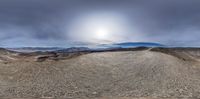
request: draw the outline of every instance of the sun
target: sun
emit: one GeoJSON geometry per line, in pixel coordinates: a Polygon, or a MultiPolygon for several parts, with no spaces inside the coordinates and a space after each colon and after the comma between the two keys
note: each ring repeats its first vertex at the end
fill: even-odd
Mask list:
{"type": "Polygon", "coordinates": [[[99,28],[95,30],[95,35],[97,39],[107,39],[109,36],[109,30],[105,28],[99,28]]]}
{"type": "Polygon", "coordinates": [[[109,12],[100,12],[98,13],[88,13],[84,15],[78,17],[73,20],[70,26],[67,31],[67,37],[75,41],[79,41],[97,43],[103,43],[103,44],[107,43],[120,41],[124,38],[124,34],[129,32],[127,28],[126,20],[125,19],[121,14],[109,12]]]}

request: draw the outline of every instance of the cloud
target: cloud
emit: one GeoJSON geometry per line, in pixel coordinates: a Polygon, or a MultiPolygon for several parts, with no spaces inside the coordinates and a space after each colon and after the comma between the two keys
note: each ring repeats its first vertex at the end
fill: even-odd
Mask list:
{"type": "MultiPolygon", "coordinates": [[[[120,39],[123,39],[125,41],[135,41],[156,42],[169,45],[178,46],[200,46],[199,40],[200,36],[199,30],[200,22],[200,0],[13,0],[0,0],[0,45],[9,46],[14,46],[12,42],[16,42],[15,46],[28,46],[32,45],[37,46],[59,46],[72,45],[73,38],[67,35],[69,34],[68,30],[76,19],[76,17],[81,17],[86,14],[102,12],[110,13],[114,12],[122,15],[126,18],[128,26],[129,32],[124,32],[120,39]]],[[[83,35],[85,34],[80,32],[78,35],[83,35]]],[[[78,29],[82,27],[77,27],[78,29]]],[[[87,42],[83,40],[82,42],[87,42]]]]}

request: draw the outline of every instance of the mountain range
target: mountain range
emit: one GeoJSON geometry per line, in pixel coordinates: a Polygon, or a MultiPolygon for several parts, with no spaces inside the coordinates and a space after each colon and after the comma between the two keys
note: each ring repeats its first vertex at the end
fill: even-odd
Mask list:
{"type": "Polygon", "coordinates": [[[158,43],[146,42],[122,42],[124,43],[120,43],[108,44],[104,44],[99,46],[109,47],[107,48],[114,47],[128,48],[139,47],[164,47],[164,45],[158,43]]]}
{"type": "Polygon", "coordinates": [[[144,42],[123,42],[125,43],[121,43],[105,44],[97,45],[97,46],[93,48],[85,47],[72,47],[68,48],[54,47],[30,47],[14,48],[7,48],[10,50],[21,52],[35,52],[39,51],[43,52],[50,51],[65,52],[73,52],[88,51],[94,51],[109,50],[113,49],[128,48],[144,47],[164,47],[164,45],[158,43],[144,42]]]}

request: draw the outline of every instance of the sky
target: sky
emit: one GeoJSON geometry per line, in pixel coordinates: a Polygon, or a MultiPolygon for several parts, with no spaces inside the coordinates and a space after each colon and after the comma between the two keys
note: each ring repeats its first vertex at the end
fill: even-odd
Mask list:
{"type": "Polygon", "coordinates": [[[59,47],[82,46],[104,44],[124,42],[155,42],[170,46],[177,46],[200,47],[200,0],[0,0],[0,47],[59,47]]]}

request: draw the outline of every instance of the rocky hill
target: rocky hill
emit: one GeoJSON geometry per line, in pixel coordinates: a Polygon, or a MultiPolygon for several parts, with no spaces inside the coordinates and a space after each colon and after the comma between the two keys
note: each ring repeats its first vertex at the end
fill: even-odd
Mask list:
{"type": "MultiPolygon", "coordinates": [[[[0,97],[21,98],[43,98],[47,99],[52,98],[65,98],[74,99],[78,98],[83,99],[99,99],[131,99],[135,98],[150,99],[157,99],[164,98],[170,99],[189,98],[196,99],[200,98],[200,72],[199,49],[177,49],[155,48],[148,48],[150,49],[136,50],[130,49],[128,50],[114,51],[79,53],[73,57],[57,60],[53,60],[49,59],[41,61],[34,61],[35,57],[39,57],[39,55],[26,56],[26,57],[6,64],[0,63],[0,97]]],[[[61,57],[58,53],[47,53],[43,56],[48,55],[52,58],[61,57]]]]}

